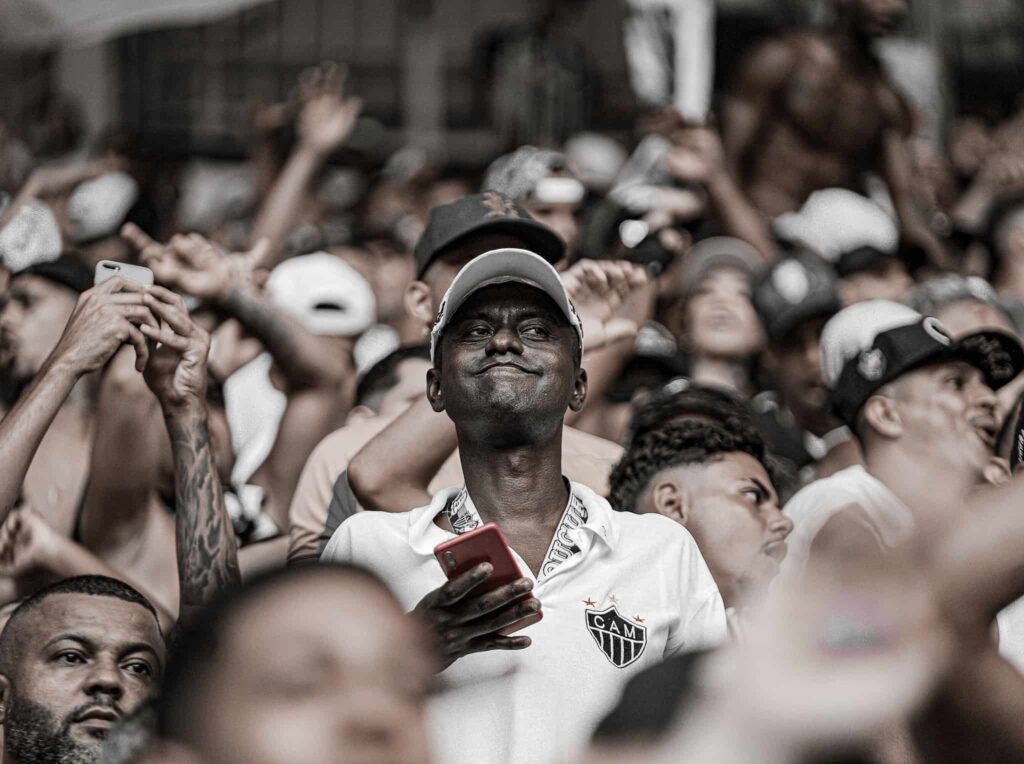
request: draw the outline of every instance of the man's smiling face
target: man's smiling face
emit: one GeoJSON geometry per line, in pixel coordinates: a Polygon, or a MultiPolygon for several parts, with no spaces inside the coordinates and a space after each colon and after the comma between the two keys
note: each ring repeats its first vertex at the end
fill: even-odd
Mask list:
{"type": "Polygon", "coordinates": [[[484,287],[469,296],[443,331],[436,367],[428,373],[429,391],[435,410],[445,410],[462,431],[476,430],[483,439],[507,446],[514,445],[509,439],[530,443],[559,427],[567,407],[581,408],[586,393],[585,373],[579,366],[579,349],[574,330],[554,302],[542,290],[515,282],[484,287]]]}

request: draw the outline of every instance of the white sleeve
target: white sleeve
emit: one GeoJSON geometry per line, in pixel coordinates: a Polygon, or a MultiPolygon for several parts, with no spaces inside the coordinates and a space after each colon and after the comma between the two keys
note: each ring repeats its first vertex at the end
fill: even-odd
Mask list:
{"type": "Polygon", "coordinates": [[[355,524],[351,521],[358,516],[354,516],[341,524],[335,531],[325,547],[320,559],[321,563],[340,562],[352,563],[356,562],[354,558],[353,528],[355,524]]]}
{"type": "Polygon", "coordinates": [[[728,631],[724,603],[712,576],[693,539],[689,537],[680,554],[679,581],[680,622],[677,628],[670,632],[666,647],[666,657],[677,654],[719,645],[726,640],[728,631]]]}

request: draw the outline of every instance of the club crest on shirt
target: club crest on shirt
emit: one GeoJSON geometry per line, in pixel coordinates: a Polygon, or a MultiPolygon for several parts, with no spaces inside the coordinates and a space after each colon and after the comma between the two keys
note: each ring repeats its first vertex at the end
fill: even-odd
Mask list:
{"type": "Polygon", "coordinates": [[[640,658],[646,646],[647,640],[647,628],[634,620],[628,620],[620,615],[614,604],[602,610],[586,609],[585,615],[587,627],[597,645],[613,665],[619,668],[624,668],[640,658]]]}

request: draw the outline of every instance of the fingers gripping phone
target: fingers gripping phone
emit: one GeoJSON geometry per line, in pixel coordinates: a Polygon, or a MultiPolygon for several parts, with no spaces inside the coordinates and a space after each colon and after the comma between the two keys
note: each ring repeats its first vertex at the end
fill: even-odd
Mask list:
{"type": "MultiPolygon", "coordinates": [[[[480,563],[487,562],[493,566],[492,574],[482,583],[472,591],[472,595],[484,594],[523,577],[519,567],[500,529],[492,522],[434,547],[434,554],[449,580],[466,572],[480,563]]],[[[508,636],[540,620],[543,613],[539,612],[497,631],[501,636],[508,636]]],[[[530,592],[508,603],[511,607],[534,597],[530,592]]]]}
{"type": "Polygon", "coordinates": [[[111,278],[119,276],[127,280],[143,286],[152,286],[154,282],[154,272],[147,267],[107,260],[102,260],[96,264],[94,279],[94,286],[102,283],[111,278]]]}

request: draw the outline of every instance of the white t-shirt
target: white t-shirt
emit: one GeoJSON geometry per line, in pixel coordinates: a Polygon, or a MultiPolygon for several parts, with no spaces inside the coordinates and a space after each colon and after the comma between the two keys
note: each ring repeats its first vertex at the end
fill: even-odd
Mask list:
{"type": "MultiPolygon", "coordinates": [[[[586,743],[595,725],[615,703],[622,686],[632,674],[671,655],[720,643],[727,636],[724,607],[714,581],[692,537],[681,526],[661,516],[614,512],[605,500],[580,483],[570,483],[572,497],[532,593],[541,601],[544,619],[520,632],[533,638],[531,646],[521,651],[491,651],[461,657],[440,675],[443,689],[431,703],[430,722],[436,761],[455,764],[562,762],[574,756],[586,743]]],[[[457,501],[466,503],[463,488],[450,488],[437,493],[429,505],[401,514],[370,512],[350,516],[336,531],[320,559],[357,563],[382,576],[408,611],[447,579],[432,553],[435,546],[456,536],[434,524],[434,519],[457,501]]],[[[533,577],[523,559],[512,551],[524,575],[533,577]]]]}
{"type": "Polygon", "coordinates": [[[859,465],[854,465],[808,485],[796,493],[784,507],[784,512],[794,522],[794,528],[787,540],[787,554],[782,566],[782,575],[800,574],[806,565],[814,539],[828,521],[842,510],[856,505],[866,516],[881,545],[885,548],[892,548],[908,540],[914,531],[914,523],[911,511],[889,488],[859,465]]]}
{"type": "MultiPolygon", "coordinates": [[[[829,519],[843,509],[855,504],[866,514],[883,547],[891,548],[908,540],[914,531],[914,521],[910,510],[893,492],[858,464],[843,470],[830,477],[812,483],[796,493],[786,505],[784,511],[794,521],[794,529],[787,541],[788,552],[782,568],[783,575],[800,574],[806,564],[814,538],[829,519]]],[[[999,636],[999,652],[1024,673],[1024,597],[1001,611],[997,617],[999,636]]]]}

